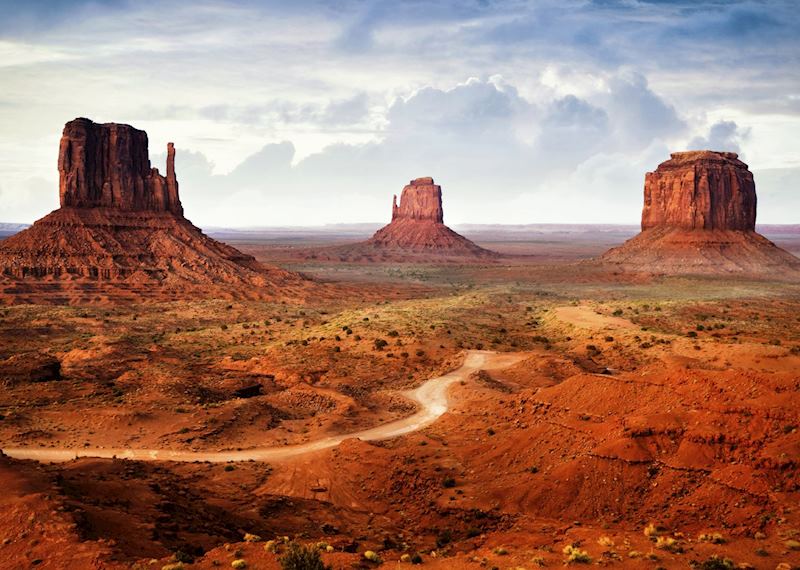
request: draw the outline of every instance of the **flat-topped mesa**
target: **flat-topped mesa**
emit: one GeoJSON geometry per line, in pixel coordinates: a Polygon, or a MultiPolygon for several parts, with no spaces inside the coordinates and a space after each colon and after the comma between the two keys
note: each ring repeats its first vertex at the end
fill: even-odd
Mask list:
{"type": "Polygon", "coordinates": [[[412,180],[408,185],[403,188],[399,206],[396,194],[393,200],[392,221],[408,219],[419,221],[430,221],[436,223],[443,223],[443,214],[441,186],[434,184],[433,177],[425,177],[412,180]]]}
{"type": "Polygon", "coordinates": [[[800,272],[800,259],[781,249],[755,231],[756,193],[753,175],[735,153],[706,151],[675,152],[653,172],[646,174],[641,232],[620,246],[610,249],[599,258],[599,262],[618,271],[652,275],[719,274],[741,274],[760,278],[785,277],[796,279],[800,272]]]}
{"type": "Polygon", "coordinates": [[[735,153],[706,151],[672,152],[671,159],[660,164],[655,171],[646,174],[642,218],[642,230],[660,227],[677,228],[689,230],[729,230],[754,231],[756,215],[756,196],[753,175],[735,153]]]}
{"type": "Polygon", "coordinates": [[[167,175],[162,177],[157,168],[151,168],[148,152],[148,138],[146,133],[129,125],[112,123],[98,124],[86,118],[76,118],[65,125],[60,143],[58,165],[60,180],[60,203],[62,207],[85,208],[110,208],[126,211],[170,212],[183,217],[183,210],[179,197],[174,161],[175,157],[174,145],[169,142],[167,150],[167,175]]]}

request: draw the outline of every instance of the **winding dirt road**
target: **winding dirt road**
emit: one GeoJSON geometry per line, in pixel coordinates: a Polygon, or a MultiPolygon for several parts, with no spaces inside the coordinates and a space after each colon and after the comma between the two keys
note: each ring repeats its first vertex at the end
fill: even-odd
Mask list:
{"type": "Polygon", "coordinates": [[[449,409],[448,389],[454,383],[464,381],[475,371],[505,368],[521,360],[525,356],[515,353],[495,353],[487,351],[469,351],[461,367],[443,376],[428,380],[420,386],[403,394],[419,404],[419,410],[411,416],[369,429],[357,432],[328,437],[300,445],[258,448],[248,450],[215,452],[197,451],[97,448],[66,449],[60,448],[10,448],[1,450],[4,454],[13,458],[50,462],[66,462],[80,457],[115,458],[149,461],[207,462],[218,463],[235,461],[278,461],[334,447],[347,439],[356,438],[367,441],[387,439],[417,431],[431,424],[449,409]]]}

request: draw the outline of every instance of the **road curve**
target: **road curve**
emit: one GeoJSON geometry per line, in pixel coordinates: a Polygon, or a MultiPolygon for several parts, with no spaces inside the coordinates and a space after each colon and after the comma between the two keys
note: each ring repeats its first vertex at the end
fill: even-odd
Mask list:
{"type": "Polygon", "coordinates": [[[505,368],[521,360],[523,355],[516,353],[497,353],[486,351],[468,351],[461,367],[443,376],[430,379],[415,389],[402,393],[419,404],[419,410],[411,416],[362,431],[328,437],[298,445],[259,448],[237,451],[223,451],[219,452],[112,448],[86,448],[74,449],[52,448],[5,448],[1,452],[12,458],[51,462],[65,462],[81,457],[108,458],[120,458],[145,461],[210,462],[215,463],[249,461],[265,461],[274,462],[334,447],[347,439],[356,438],[367,441],[387,439],[419,430],[431,424],[449,409],[448,389],[454,383],[466,380],[474,371],[505,368]]]}

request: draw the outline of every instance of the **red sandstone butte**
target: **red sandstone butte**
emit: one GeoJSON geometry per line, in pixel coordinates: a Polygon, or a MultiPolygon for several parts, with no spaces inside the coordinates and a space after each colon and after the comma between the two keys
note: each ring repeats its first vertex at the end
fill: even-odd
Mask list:
{"type": "Polygon", "coordinates": [[[167,169],[165,177],[150,165],[147,134],[128,125],[111,123],[97,124],[88,119],[78,118],[65,125],[59,148],[60,207],[35,223],[28,229],[0,242],[0,302],[105,302],[117,300],[168,299],[185,297],[266,298],[301,296],[308,283],[298,276],[276,268],[263,266],[252,257],[208,237],[184,217],[175,170],[175,148],[171,142],[167,147],[167,169]]]}
{"type": "Polygon", "coordinates": [[[123,124],[97,124],[88,119],[78,118],[65,125],[59,148],[58,166],[60,178],[60,206],[84,208],[104,207],[127,211],[171,212],[183,217],[183,210],[179,197],[174,165],[175,151],[173,143],[168,143],[167,166],[167,176],[162,176],[156,168],[151,168],[148,152],[148,138],[146,132],[123,124]]]}
{"type": "Polygon", "coordinates": [[[761,276],[800,271],[800,259],[779,248],[755,231],[757,199],[753,175],[736,153],[705,151],[673,152],[671,158],[645,177],[644,202],[640,234],[601,256],[600,261],[627,270],[656,274],[690,274],[743,273],[761,276]]]}
{"type": "Polygon", "coordinates": [[[396,195],[393,199],[392,220],[388,225],[379,230],[364,244],[365,248],[403,253],[442,255],[457,257],[468,257],[487,258],[497,256],[494,252],[484,249],[444,225],[441,186],[435,184],[432,177],[423,177],[411,181],[403,190],[398,204],[396,195]]]}
{"type": "Polygon", "coordinates": [[[754,231],[756,216],[756,195],[753,177],[746,164],[739,160],[737,154],[729,152],[694,151],[673,153],[671,159],[659,165],[656,172],[646,173],[642,219],[642,230],[658,227],[669,227],[685,229],[754,231]]]}
{"type": "Polygon", "coordinates": [[[423,177],[412,180],[403,188],[399,203],[397,196],[393,196],[391,222],[376,232],[369,240],[355,244],[311,250],[299,251],[298,255],[310,259],[336,261],[433,262],[476,262],[490,261],[499,256],[497,253],[484,249],[452,230],[444,224],[441,186],[434,183],[433,177],[423,177]]]}
{"type": "Polygon", "coordinates": [[[425,177],[413,180],[402,190],[400,206],[398,206],[396,194],[393,198],[392,222],[406,219],[420,221],[429,221],[443,225],[443,215],[441,185],[435,185],[432,177],[425,177]]]}

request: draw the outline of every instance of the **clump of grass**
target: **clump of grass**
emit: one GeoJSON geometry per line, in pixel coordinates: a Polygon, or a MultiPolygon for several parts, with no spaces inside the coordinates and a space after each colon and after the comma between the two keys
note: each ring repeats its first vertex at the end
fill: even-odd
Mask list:
{"type": "Polygon", "coordinates": [[[494,549],[494,553],[497,555],[502,556],[508,555],[508,551],[506,548],[502,547],[498,547],[494,549]]]}
{"type": "Polygon", "coordinates": [[[231,562],[231,567],[235,570],[243,570],[247,568],[247,564],[245,560],[241,559],[237,559],[231,562]]]}
{"type": "Polygon", "coordinates": [[[258,535],[250,533],[245,533],[243,537],[244,542],[256,543],[262,541],[262,538],[258,535]]]}
{"type": "Polygon", "coordinates": [[[379,564],[382,562],[379,556],[376,552],[369,550],[363,553],[364,559],[374,563],[379,564]]]}

